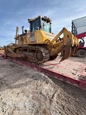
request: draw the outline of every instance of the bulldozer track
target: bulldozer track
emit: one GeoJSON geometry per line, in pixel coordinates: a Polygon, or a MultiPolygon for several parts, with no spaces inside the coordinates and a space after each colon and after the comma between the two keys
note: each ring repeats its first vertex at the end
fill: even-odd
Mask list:
{"type": "Polygon", "coordinates": [[[37,64],[41,64],[49,60],[50,56],[49,55],[49,51],[46,47],[38,46],[30,45],[28,46],[24,46],[15,48],[14,51],[15,53],[24,54],[25,56],[25,60],[29,61],[30,62],[36,63],[37,64]]]}

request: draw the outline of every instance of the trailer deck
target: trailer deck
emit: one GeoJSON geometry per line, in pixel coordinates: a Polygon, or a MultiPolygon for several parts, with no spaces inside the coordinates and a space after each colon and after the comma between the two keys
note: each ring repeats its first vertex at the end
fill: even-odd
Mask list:
{"type": "MultiPolygon", "coordinates": [[[[71,58],[68,59],[62,62],[58,62],[60,61],[60,58],[58,58],[52,61],[45,62],[45,63],[41,65],[37,65],[33,63],[31,63],[24,61],[13,58],[7,58],[10,60],[17,63],[27,67],[29,67],[36,70],[37,71],[41,72],[49,76],[60,80],[66,82],[75,86],[77,86],[81,88],[86,90],[86,65],[84,62],[83,64],[80,58],[80,61],[74,60],[75,59],[71,60],[71,58]]],[[[74,58],[73,56],[72,58],[74,58]]]]}

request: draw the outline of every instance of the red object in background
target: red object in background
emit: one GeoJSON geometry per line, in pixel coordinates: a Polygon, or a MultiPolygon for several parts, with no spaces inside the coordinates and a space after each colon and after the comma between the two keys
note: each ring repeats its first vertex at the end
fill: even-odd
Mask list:
{"type": "Polygon", "coordinates": [[[83,38],[79,38],[79,44],[78,48],[84,48],[84,46],[85,42],[83,38]]]}
{"type": "Polygon", "coordinates": [[[86,36],[86,32],[76,35],[77,38],[81,38],[86,36]]]}
{"type": "Polygon", "coordinates": [[[80,43],[78,47],[79,48],[84,48],[84,46],[85,42],[83,38],[86,36],[86,32],[78,34],[75,36],[79,39],[79,43],[80,43]]]}
{"type": "Polygon", "coordinates": [[[78,49],[76,55],[76,56],[84,58],[85,56],[86,58],[86,49],[85,42],[86,32],[84,32],[75,36],[79,39],[79,44],[78,49]]]}
{"type": "Polygon", "coordinates": [[[72,27],[71,25],[72,29],[71,27],[72,34],[74,34],[79,40],[79,44],[77,52],[75,55],[82,58],[86,57],[86,39],[85,41],[86,37],[85,39],[86,35],[86,15],[85,17],[77,18],[79,19],[72,20],[72,27]],[[79,33],[79,34],[78,35],[78,33],[79,33]]]}

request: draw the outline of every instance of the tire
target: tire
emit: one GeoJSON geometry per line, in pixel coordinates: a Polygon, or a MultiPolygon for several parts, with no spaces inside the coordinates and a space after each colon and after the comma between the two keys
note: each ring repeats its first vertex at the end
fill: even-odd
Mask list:
{"type": "Polygon", "coordinates": [[[77,56],[83,58],[85,58],[86,56],[86,50],[80,49],[82,50],[78,50],[77,52],[77,56]]]}

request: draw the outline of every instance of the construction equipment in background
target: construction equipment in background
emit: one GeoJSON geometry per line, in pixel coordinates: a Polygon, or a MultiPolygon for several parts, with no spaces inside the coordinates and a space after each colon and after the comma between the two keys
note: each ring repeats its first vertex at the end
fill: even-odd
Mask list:
{"type": "Polygon", "coordinates": [[[18,58],[39,64],[43,63],[49,60],[54,59],[58,56],[59,53],[63,51],[63,56],[61,60],[59,61],[62,61],[66,59],[70,56],[75,54],[77,50],[78,44],[78,39],[70,32],[65,28],[64,28],[56,35],[51,32],[51,21],[50,19],[46,17],[39,16],[36,18],[32,19],[28,19],[28,21],[30,24],[30,30],[24,30],[24,27],[22,27],[22,34],[19,35],[18,32],[18,27],[16,27],[16,31],[15,42],[16,43],[8,45],[4,47],[5,51],[5,56],[14,58],[18,58]]]}
{"type": "Polygon", "coordinates": [[[76,35],[76,36],[79,40],[79,44],[78,49],[76,54],[78,57],[85,58],[86,56],[86,37],[85,39],[86,35],[86,32],[79,34],[76,35]]]}
{"type": "Polygon", "coordinates": [[[78,49],[76,55],[76,56],[84,58],[85,56],[86,58],[86,16],[72,20],[72,34],[74,34],[79,40],[79,44],[78,49]]]}

